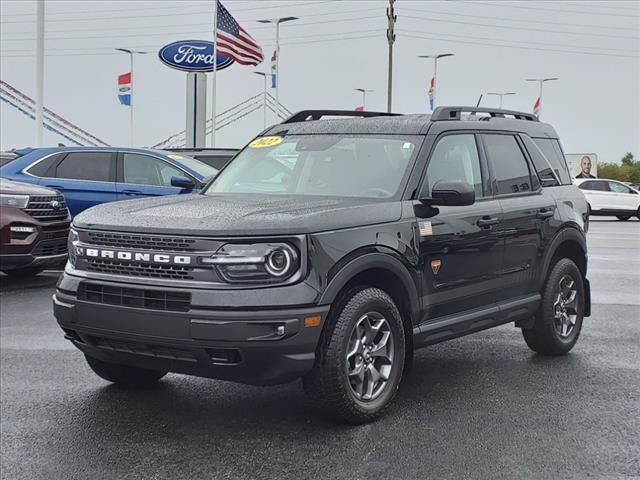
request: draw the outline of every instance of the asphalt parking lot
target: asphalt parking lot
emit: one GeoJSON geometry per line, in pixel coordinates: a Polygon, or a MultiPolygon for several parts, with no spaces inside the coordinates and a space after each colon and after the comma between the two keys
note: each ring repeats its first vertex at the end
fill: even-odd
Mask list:
{"type": "Polygon", "coordinates": [[[509,325],[418,351],[413,372],[404,380],[394,406],[382,420],[368,426],[339,427],[316,413],[305,400],[300,383],[262,388],[169,374],[154,390],[138,394],[109,385],[92,374],[81,355],[63,339],[50,310],[57,273],[46,273],[26,283],[0,279],[0,350],[1,478],[6,479],[249,479],[268,478],[291,479],[482,479],[486,478],[609,479],[640,478],[640,220],[593,219],[588,237],[594,314],[586,320],[577,347],[566,357],[549,359],[537,356],[527,349],[519,330],[509,325]]]}

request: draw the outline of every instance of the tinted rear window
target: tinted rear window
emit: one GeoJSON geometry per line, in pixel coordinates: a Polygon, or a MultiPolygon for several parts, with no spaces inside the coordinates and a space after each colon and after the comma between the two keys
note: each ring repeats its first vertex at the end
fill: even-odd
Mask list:
{"type": "Polygon", "coordinates": [[[108,152],[73,152],[68,154],[56,168],[56,178],[98,181],[110,181],[112,154],[108,152]]]}
{"type": "Polygon", "coordinates": [[[50,168],[55,164],[67,153],[58,153],[45,158],[42,160],[37,162],[28,168],[28,173],[37,176],[41,177],[45,177],[54,176],[54,171],[50,168]]]}
{"type": "Polygon", "coordinates": [[[511,135],[499,134],[483,134],[486,149],[489,157],[494,166],[495,174],[499,195],[525,192],[532,191],[532,185],[528,163],[515,137],[511,135]]]}
{"type": "MultiPolygon", "coordinates": [[[[565,159],[559,144],[558,140],[554,139],[540,138],[534,138],[533,140],[551,165],[563,185],[568,185],[572,183],[571,179],[565,159]]],[[[541,175],[541,180],[545,179],[541,175]]],[[[537,173],[541,173],[539,169],[537,173]]],[[[535,168],[538,168],[537,163],[535,168]]]]}

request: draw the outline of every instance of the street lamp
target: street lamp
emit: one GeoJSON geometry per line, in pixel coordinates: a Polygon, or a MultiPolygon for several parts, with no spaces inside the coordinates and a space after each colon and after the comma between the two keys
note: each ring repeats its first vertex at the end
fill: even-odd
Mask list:
{"type": "Polygon", "coordinates": [[[375,91],[371,89],[359,88],[358,88],[353,89],[362,93],[362,106],[363,110],[366,110],[366,94],[367,92],[371,92],[375,91]]]}
{"type": "Polygon", "coordinates": [[[512,95],[516,95],[516,92],[488,92],[487,95],[495,96],[499,96],[499,108],[501,109],[503,105],[503,97],[506,96],[512,95]]]}
{"type": "Polygon", "coordinates": [[[131,79],[130,96],[130,106],[129,104],[130,112],[130,145],[134,147],[134,116],[133,111],[134,97],[133,93],[134,87],[134,54],[148,54],[149,52],[123,48],[115,48],[116,51],[118,51],[129,54],[130,60],[130,75],[131,79]]]}
{"type": "Polygon", "coordinates": [[[259,71],[255,71],[252,73],[262,76],[264,84],[263,85],[263,129],[266,129],[267,123],[267,80],[268,74],[259,71]]]}
{"type": "Polygon", "coordinates": [[[280,82],[279,71],[280,56],[279,35],[279,27],[281,23],[300,19],[299,17],[289,16],[290,17],[285,17],[269,19],[258,20],[259,23],[268,23],[275,24],[276,28],[276,64],[275,75],[276,77],[275,94],[277,106],[280,106],[279,99],[279,86],[280,82]]]}
{"type": "Polygon", "coordinates": [[[543,84],[548,81],[559,80],[555,77],[546,77],[544,78],[535,78],[525,79],[526,81],[537,82],[539,83],[539,95],[538,99],[534,105],[534,109],[533,113],[540,118],[541,108],[541,104],[543,88],[543,84]]]}
{"type": "Polygon", "coordinates": [[[445,54],[425,55],[421,55],[417,57],[422,58],[432,58],[434,61],[434,71],[432,80],[432,84],[430,89],[431,111],[435,105],[436,92],[437,72],[437,67],[438,59],[446,57],[454,56],[454,53],[443,53],[445,54]]]}

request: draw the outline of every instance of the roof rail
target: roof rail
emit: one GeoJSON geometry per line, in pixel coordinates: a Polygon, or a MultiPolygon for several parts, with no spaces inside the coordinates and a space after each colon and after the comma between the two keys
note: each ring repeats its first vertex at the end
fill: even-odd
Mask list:
{"type": "Polygon", "coordinates": [[[284,120],[281,124],[285,124],[319,119],[325,116],[358,117],[367,117],[390,116],[397,116],[402,114],[382,112],[365,111],[343,110],[304,110],[293,114],[292,116],[284,120]]]}
{"type": "Polygon", "coordinates": [[[431,116],[431,121],[461,120],[461,113],[470,113],[473,115],[476,113],[486,113],[493,117],[498,117],[503,118],[506,116],[511,116],[518,120],[539,121],[538,117],[533,114],[524,112],[508,110],[483,107],[471,107],[456,106],[452,107],[437,107],[433,112],[431,116]]]}

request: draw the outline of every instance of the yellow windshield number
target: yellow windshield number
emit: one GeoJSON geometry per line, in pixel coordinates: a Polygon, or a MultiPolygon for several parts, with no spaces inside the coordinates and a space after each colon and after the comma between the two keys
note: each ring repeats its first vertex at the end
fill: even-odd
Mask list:
{"type": "Polygon", "coordinates": [[[283,137],[277,136],[268,136],[264,137],[258,138],[252,141],[249,145],[250,148],[263,148],[272,147],[278,145],[283,142],[283,137]]]}

